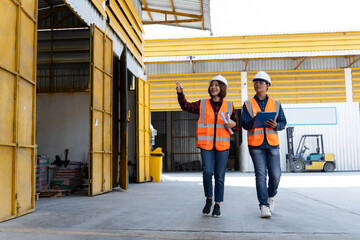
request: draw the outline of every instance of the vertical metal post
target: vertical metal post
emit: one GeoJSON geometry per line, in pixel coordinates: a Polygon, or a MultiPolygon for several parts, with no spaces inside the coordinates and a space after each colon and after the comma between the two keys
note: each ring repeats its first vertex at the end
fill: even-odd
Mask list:
{"type": "Polygon", "coordinates": [[[345,78],[345,82],[346,98],[346,102],[350,103],[353,102],[353,96],[352,79],[352,69],[350,68],[345,68],[344,70],[345,78]]]}
{"type": "MultiPolygon", "coordinates": [[[[241,148],[239,150],[240,168],[241,166],[240,171],[245,172],[245,164],[247,161],[248,155],[244,153],[246,153],[245,147],[247,144],[247,131],[241,131],[242,135],[242,142],[239,148],[241,148]]],[[[244,103],[248,98],[248,86],[247,81],[248,83],[247,75],[247,71],[243,71],[242,73],[241,71],[241,90],[242,106],[244,103]]]]}
{"type": "Polygon", "coordinates": [[[166,155],[167,167],[167,171],[171,171],[176,169],[174,169],[174,164],[172,164],[172,122],[171,113],[172,112],[168,111],[166,113],[166,141],[167,151],[166,155]]]}

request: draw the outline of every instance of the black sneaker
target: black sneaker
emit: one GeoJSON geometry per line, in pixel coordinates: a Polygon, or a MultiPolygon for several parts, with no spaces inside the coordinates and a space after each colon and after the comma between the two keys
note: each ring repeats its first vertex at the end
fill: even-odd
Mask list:
{"type": "Polygon", "coordinates": [[[215,217],[220,217],[221,215],[220,209],[220,205],[219,204],[215,204],[213,209],[212,216],[215,217]]]}
{"type": "Polygon", "coordinates": [[[206,201],[206,203],[204,207],[202,212],[204,213],[202,214],[208,215],[210,214],[212,203],[212,199],[207,198],[206,201]]]}

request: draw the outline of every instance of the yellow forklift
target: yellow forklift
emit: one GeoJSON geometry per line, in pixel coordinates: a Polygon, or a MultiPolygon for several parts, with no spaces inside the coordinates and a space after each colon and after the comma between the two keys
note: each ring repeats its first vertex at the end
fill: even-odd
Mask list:
{"type": "Polygon", "coordinates": [[[286,157],[287,161],[287,165],[292,172],[298,173],[307,170],[319,170],[327,172],[332,172],[336,167],[335,159],[335,155],[331,153],[324,153],[323,139],[323,135],[319,134],[303,135],[300,140],[299,144],[297,148],[296,154],[294,154],[294,150],[293,137],[294,127],[288,127],[286,130],[287,135],[288,153],[286,157]]]}

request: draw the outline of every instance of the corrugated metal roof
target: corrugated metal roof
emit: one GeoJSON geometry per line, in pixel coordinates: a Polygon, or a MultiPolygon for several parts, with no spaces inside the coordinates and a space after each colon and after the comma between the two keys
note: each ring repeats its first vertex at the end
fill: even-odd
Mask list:
{"type": "MultiPolygon", "coordinates": [[[[146,11],[146,8],[150,9],[154,9],[167,11],[180,13],[191,14],[200,16],[202,13],[203,17],[203,21],[187,22],[180,22],[177,26],[190,28],[207,30],[211,30],[210,11],[210,0],[202,0],[202,7],[199,0],[172,0],[173,4],[173,8],[170,0],[143,0],[143,6],[142,17],[144,24],[153,22],[166,21],[176,21],[196,19],[193,17],[167,14],[166,19],[165,18],[165,14],[163,13],[152,11],[146,11]]],[[[171,25],[176,26],[175,22],[167,25],[171,25]]]]}
{"type": "MultiPolygon", "coordinates": [[[[302,52],[285,52],[263,53],[239,54],[229,54],[207,55],[198,55],[192,56],[194,60],[215,60],[230,59],[228,60],[235,59],[245,59],[268,58],[279,58],[302,57],[318,57],[341,56],[358,55],[360,54],[360,50],[342,50],[338,51],[324,51],[302,52]]],[[[189,61],[190,57],[188,56],[171,56],[167,57],[145,57],[144,60],[145,63],[158,62],[166,62],[185,61],[189,61]]]]}

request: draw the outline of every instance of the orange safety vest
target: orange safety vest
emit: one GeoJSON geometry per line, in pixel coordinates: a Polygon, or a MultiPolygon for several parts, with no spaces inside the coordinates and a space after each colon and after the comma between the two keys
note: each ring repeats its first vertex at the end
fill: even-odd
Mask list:
{"type": "MultiPolygon", "coordinates": [[[[253,146],[259,146],[263,143],[264,139],[264,133],[265,133],[267,141],[271,146],[278,146],[279,144],[278,132],[272,128],[254,128],[247,131],[247,135],[248,145],[253,146]]],[[[259,106],[254,97],[247,100],[246,99],[245,104],[249,113],[252,118],[256,116],[257,112],[261,112],[261,110],[259,106]]],[[[276,112],[275,121],[279,113],[279,109],[280,105],[279,101],[270,97],[269,97],[267,103],[265,107],[265,112],[276,112]]]]}
{"type": "MultiPolygon", "coordinates": [[[[230,135],[229,130],[225,127],[224,122],[221,117],[217,114],[218,116],[216,120],[215,114],[210,102],[210,99],[201,99],[200,102],[200,111],[199,118],[197,122],[197,139],[196,146],[202,149],[207,150],[212,150],[214,146],[214,138],[215,140],[215,149],[219,151],[223,151],[230,148],[230,135]],[[215,121],[216,123],[216,136],[214,136],[215,128],[215,121]]],[[[232,115],[232,103],[225,100],[224,99],[222,105],[218,112],[222,111],[225,115],[228,110],[232,115]]]]}

